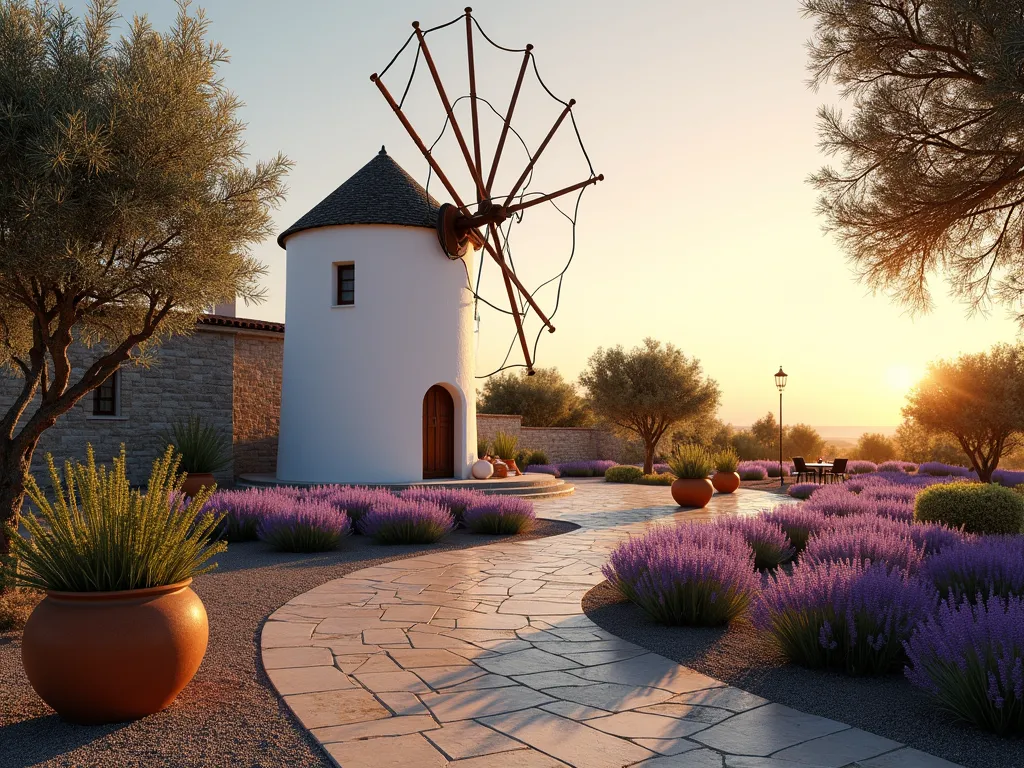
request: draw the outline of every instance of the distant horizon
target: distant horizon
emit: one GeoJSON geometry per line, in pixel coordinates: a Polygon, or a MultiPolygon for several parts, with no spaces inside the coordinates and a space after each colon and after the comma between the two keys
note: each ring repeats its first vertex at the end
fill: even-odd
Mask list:
{"type": "MultiPolygon", "coordinates": [[[[811,426],[817,431],[822,438],[826,440],[834,438],[839,439],[856,439],[866,433],[880,433],[888,437],[894,436],[898,425],[868,426],[820,426],[812,424],[811,426]]],[[[737,430],[744,430],[749,429],[751,425],[730,425],[737,430]]]]}

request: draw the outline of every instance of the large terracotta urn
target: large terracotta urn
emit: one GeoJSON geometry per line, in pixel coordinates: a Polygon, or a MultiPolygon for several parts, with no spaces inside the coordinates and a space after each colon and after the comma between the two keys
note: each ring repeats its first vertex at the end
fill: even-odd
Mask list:
{"type": "Polygon", "coordinates": [[[480,479],[481,480],[490,478],[494,472],[494,468],[492,464],[485,459],[478,459],[472,466],[472,476],[476,479],[480,479]]]}
{"type": "Polygon", "coordinates": [[[739,488],[741,480],[738,472],[728,472],[716,471],[712,478],[712,484],[715,491],[726,494],[735,492],[739,488]]]}
{"type": "Polygon", "coordinates": [[[182,488],[183,493],[190,497],[194,496],[204,488],[214,486],[216,483],[213,473],[191,473],[186,473],[182,488]]]}
{"type": "Polygon", "coordinates": [[[171,585],[137,590],[92,593],[49,591],[30,616],[23,633],[22,658],[27,677],[38,695],[67,721],[83,724],[122,722],[152,714],[166,708],[195,675],[204,656],[208,640],[208,619],[203,603],[190,587],[191,579],[171,585]]]}
{"type": "Polygon", "coordinates": [[[705,478],[699,479],[689,479],[679,478],[674,481],[671,487],[671,491],[673,498],[679,506],[703,508],[709,503],[714,493],[714,488],[711,481],[705,478]]]}

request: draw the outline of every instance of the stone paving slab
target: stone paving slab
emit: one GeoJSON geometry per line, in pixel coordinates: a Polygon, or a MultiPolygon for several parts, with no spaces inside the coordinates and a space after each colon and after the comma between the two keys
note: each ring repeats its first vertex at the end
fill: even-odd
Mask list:
{"type": "Polygon", "coordinates": [[[438,767],[483,768],[929,768],[958,768],[953,764],[836,721],[803,713],[735,688],[620,639],[595,626],[583,613],[580,602],[587,590],[604,579],[600,572],[610,550],[626,537],[684,520],[749,514],[787,499],[753,489],[715,498],[706,510],[682,511],[665,503],[665,488],[581,483],[575,496],[541,503],[538,514],[579,523],[580,531],[522,543],[505,541],[469,550],[433,552],[364,569],[298,596],[270,616],[261,633],[261,653],[269,678],[295,715],[342,768],[438,767]]]}

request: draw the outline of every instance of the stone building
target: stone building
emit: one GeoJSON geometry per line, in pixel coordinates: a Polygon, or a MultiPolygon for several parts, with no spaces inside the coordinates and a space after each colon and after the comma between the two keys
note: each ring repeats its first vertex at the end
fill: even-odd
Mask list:
{"type": "MultiPolygon", "coordinates": [[[[85,458],[87,444],[92,444],[98,461],[109,461],[124,443],[128,454],[130,479],[137,483],[145,482],[154,459],[166,448],[166,434],[174,420],[193,413],[231,438],[234,462],[216,476],[221,485],[231,485],[237,475],[275,472],[281,388],[284,325],[211,313],[201,318],[193,335],[172,338],[159,348],[150,367],[125,366],[102,387],[84,398],[42,436],[32,469],[40,478],[45,471],[45,453],[52,453],[56,461],[85,458]]],[[[0,378],[0,410],[7,407],[20,389],[21,379],[0,378]]],[[[72,361],[77,367],[88,361],[86,350],[77,349],[72,361]]]]}

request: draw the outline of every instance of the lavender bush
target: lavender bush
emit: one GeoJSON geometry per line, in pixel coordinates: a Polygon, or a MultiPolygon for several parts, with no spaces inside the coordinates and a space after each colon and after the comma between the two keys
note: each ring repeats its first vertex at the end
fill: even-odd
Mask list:
{"type": "Polygon", "coordinates": [[[359,486],[326,485],[308,489],[303,492],[304,498],[317,501],[324,501],[336,509],[346,513],[357,532],[361,532],[359,525],[360,520],[375,504],[395,498],[391,493],[383,489],[371,488],[359,486]]]}
{"type": "Polygon", "coordinates": [[[1011,595],[1024,598],[1024,536],[985,536],[957,547],[950,547],[929,558],[921,574],[931,580],[944,598],[950,596],[958,603],[965,599],[972,602],[985,600],[993,596],[1004,598],[1011,595]]]}
{"type": "Polygon", "coordinates": [[[561,477],[600,477],[604,475],[605,471],[611,467],[616,465],[616,462],[608,460],[591,460],[587,461],[577,461],[561,463],[557,465],[561,477]]]}
{"type": "Polygon", "coordinates": [[[878,470],[878,466],[873,462],[862,460],[854,460],[847,463],[847,473],[851,475],[856,475],[876,472],[878,470]]]}
{"type": "Polygon", "coordinates": [[[899,472],[908,473],[916,471],[917,465],[912,463],[894,460],[889,460],[878,465],[876,472],[899,472]]]}
{"type": "Polygon", "coordinates": [[[525,532],[531,528],[535,520],[533,504],[525,499],[507,496],[491,496],[470,505],[465,512],[463,519],[465,526],[474,533],[497,535],[519,534],[525,532]]]}
{"type": "Polygon", "coordinates": [[[1004,735],[1024,735],[1024,603],[1020,597],[1012,596],[975,604],[965,601],[958,604],[953,599],[942,602],[936,615],[927,619],[905,645],[909,663],[905,670],[906,677],[915,685],[931,694],[940,706],[958,717],[987,730],[1004,735]]]}
{"type": "Polygon", "coordinates": [[[755,625],[771,634],[787,657],[795,663],[814,668],[836,667],[852,674],[879,674],[898,668],[905,658],[903,643],[911,634],[914,627],[934,610],[938,598],[931,585],[898,569],[891,570],[849,561],[796,565],[790,574],[776,572],[762,591],[754,607],[752,615],[755,625]]]}
{"type": "Polygon", "coordinates": [[[415,502],[427,502],[436,504],[449,511],[457,523],[463,522],[464,514],[469,507],[486,503],[489,497],[481,492],[469,489],[419,486],[404,490],[399,494],[400,498],[415,502]]]}
{"type": "Polygon", "coordinates": [[[295,505],[295,497],[288,489],[268,488],[251,488],[242,490],[230,490],[216,491],[204,507],[202,512],[215,511],[224,515],[217,532],[228,542],[239,542],[257,540],[259,522],[295,505]]]}
{"type": "Polygon", "coordinates": [[[645,535],[631,538],[614,550],[602,571],[610,583],[659,622],[664,624],[709,626],[724,624],[745,610],[757,586],[752,553],[741,534],[715,526],[690,523],[660,527],[645,535]]]}
{"type": "Polygon", "coordinates": [[[969,477],[974,473],[970,469],[961,466],[945,464],[940,462],[924,462],[918,466],[918,475],[946,476],[969,477]]]}
{"type": "Polygon", "coordinates": [[[279,507],[260,518],[258,526],[258,537],[280,551],[308,553],[335,550],[344,536],[350,534],[351,526],[348,517],[324,501],[300,500],[279,507]]]}
{"type": "Polygon", "coordinates": [[[819,512],[827,516],[840,516],[866,514],[874,513],[876,505],[867,499],[862,497],[864,493],[856,494],[847,489],[844,484],[835,484],[820,488],[803,506],[811,510],[819,512]]]}
{"type": "Polygon", "coordinates": [[[740,474],[741,480],[749,481],[756,480],[766,480],[768,476],[767,472],[763,466],[758,462],[754,461],[742,461],[738,466],[737,472],[740,474]]]}
{"type": "Polygon", "coordinates": [[[436,503],[414,501],[392,497],[377,501],[358,523],[359,530],[382,544],[411,544],[434,543],[455,528],[455,519],[449,511],[436,503]]]}
{"type": "Polygon", "coordinates": [[[924,560],[924,546],[916,543],[909,535],[909,526],[900,526],[903,530],[891,528],[887,530],[868,527],[825,530],[811,536],[801,558],[801,563],[816,563],[850,561],[878,565],[887,569],[900,569],[908,573],[914,573],[920,568],[924,560]]]}
{"type": "Polygon", "coordinates": [[[762,513],[762,517],[767,521],[778,524],[783,530],[798,554],[805,548],[810,536],[827,527],[827,517],[819,511],[808,509],[806,503],[801,505],[781,505],[769,511],[762,513]]]}
{"type": "Polygon", "coordinates": [[[1000,469],[996,469],[992,474],[992,481],[1008,488],[1014,488],[1019,485],[1024,484],[1024,471],[1019,471],[1000,469]]]}
{"type": "Polygon", "coordinates": [[[728,531],[740,533],[754,556],[754,567],[760,570],[774,568],[792,558],[797,553],[779,523],[771,522],[759,516],[748,516],[746,517],[726,517],[720,519],[714,524],[728,531]]]}
{"type": "Polygon", "coordinates": [[[797,499],[806,500],[817,490],[824,487],[816,483],[810,482],[800,483],[791,485],[787,490],[788,495],[797,499]]]}

